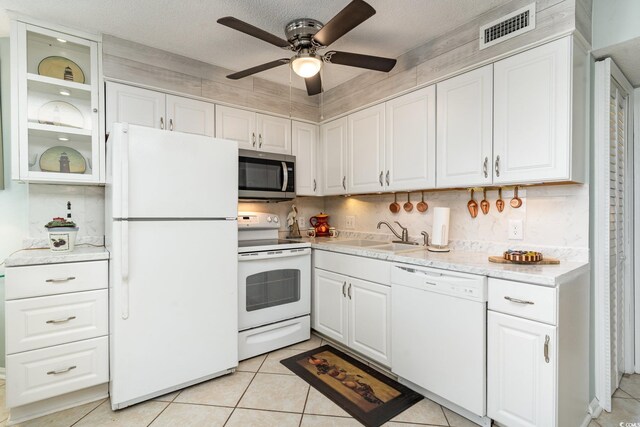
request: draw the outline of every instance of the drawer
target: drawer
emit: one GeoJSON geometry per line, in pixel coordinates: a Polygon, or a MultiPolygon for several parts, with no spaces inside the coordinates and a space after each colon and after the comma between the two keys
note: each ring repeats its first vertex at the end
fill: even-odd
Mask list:
{"type": "Polygon", "coordinates": [[[10,355],[6,359],[6,406],[12,408],[107,382],[109,381],[108,360],[108,336],[10,355]]]}
{"type": "Polygon", "coordinates": [[[6,302],[6,323],[12,327],[6,329],[6,353],[10,354],[102,336],[108,334],[108,290],[101,290],[15,300],[6,302]]]}
{"type": "Polygon", "coordinates": [[[557,298],[556,293],[556,288],[529,284],[519,282],[489,278],[488,285],[488,309],[494,311],[513,315],[554,325],[556,324],[556,302],[557,298]]]}
{"type": "Polygon", "coordinates": [[[312,258],[312,266],[318,268],[361,279],[390,286],[391,264],[386,261],[321,250],[314,250],[312,258]]]}
{"type": "Polygon", "coordinates": [[[9,300],[66,293],[89,290],[104,289],[108,288],[108,261],[93,261],[91,262],[84,262],[53,264],[30,266],[10,267],[5,270],[6,277],[5,282],[5,299],[9,300]]]}

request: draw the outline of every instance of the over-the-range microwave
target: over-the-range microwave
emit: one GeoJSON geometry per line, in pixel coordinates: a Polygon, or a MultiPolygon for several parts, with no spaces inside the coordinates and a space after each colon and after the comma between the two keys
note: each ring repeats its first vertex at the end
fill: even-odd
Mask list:
{"type": "Polygon", "coordinates": [[[239,154],[239,166],[238,193],[239,199],[250,200],[290,200],[295,198],[295,156],[240,149],[239,154]]]}

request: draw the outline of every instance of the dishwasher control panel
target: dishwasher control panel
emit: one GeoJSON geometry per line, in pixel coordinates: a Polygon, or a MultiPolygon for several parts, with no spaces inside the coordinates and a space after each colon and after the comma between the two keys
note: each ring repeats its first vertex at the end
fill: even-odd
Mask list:
{"type": "Polygon", "coordinates": [[[483,302],[487,302],[487,278],[483,276],[424,267],[419,267],[403,264],[394,264],[392,268],[391,277],[392,286],[405,286],[424,290],[463,298],[483,302]]]}

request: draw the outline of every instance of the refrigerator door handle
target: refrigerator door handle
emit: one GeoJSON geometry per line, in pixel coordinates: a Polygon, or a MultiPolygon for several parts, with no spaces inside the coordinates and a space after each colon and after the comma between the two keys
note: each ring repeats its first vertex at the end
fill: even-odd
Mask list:
{"type": "Polygon", "coordinates": [[[286,162],[281,162],[283,170],[283,183],[282,190],[283,192],[287,190],[288,182],[288,171],[286,162]]]}
{"type": "Polygon", "coordinates": [[[121,298],[122,308],[121,316],[125,321],[129,316],[129,243],[129,225],[127,220],[121,221],[122,226],[121,239],[121,289],[122,293],[121,298]]]}
{"type": "Polygon", "coordinates": [[[122,139],[120,160],[121,158],[121,175],[120,186],[121,206],[121,210],[120,214],[121,218],[128,218],[129,185],[128,180],[129,164],[128,133],[128,127],[124,131],[125,135],[122,139]]]}

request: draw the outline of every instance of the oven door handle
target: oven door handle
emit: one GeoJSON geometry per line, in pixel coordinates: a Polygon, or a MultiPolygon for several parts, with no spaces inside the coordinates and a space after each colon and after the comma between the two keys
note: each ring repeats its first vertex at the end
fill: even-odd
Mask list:
{"type": "Polygon", "coordinates": [[[287,190],[289,177],[288,174],[288,170],[286,162],[282,161],[281,163],[283,172],[283,185],[281,191],[286,192],[287,190]]]}
{"type": "Polygon", "coordinates": [[[238,261],[252,261],[257,260],[277,258],[292,257],[309,255],[311,252],[311,248],[302,248],[300,249],[274,250],[274,251],[257,252],[245,253],[238,254],[238,261]]]}

